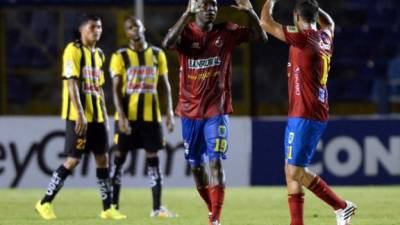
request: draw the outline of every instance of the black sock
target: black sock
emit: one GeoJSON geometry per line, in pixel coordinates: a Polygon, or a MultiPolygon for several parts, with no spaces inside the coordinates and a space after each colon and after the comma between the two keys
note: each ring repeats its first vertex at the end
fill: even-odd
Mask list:
{"type": "Polygon", "coordinates": [[[96,173],[98,179],[98,183],[100,190],[101,197],[103,204],[103,210],[106,210],[110,208],[111,200],[110,202],[111,198],[110,185],[109,172],[108,168],[97,168],[96,173]]]}
{"type": "Polygon", "coordinates": [[[113,170],[111,174],[111,182],[112,194],[112,198],[111,203],[116,206],[117,209],[119,209],[119,199],[121,186],[122,166],[125,160],[125,157],[119,157],[115,156],[113,170]]]}
{"type": "Polygon", "coordinates": [[[52,202],[55,197],[63,185],[65,180],[71,172],[72,171],[70,171],[62,165],[58,168],[58,169],[54,171],[51,179],[44,197],[41,201],[41,204],[48,202],[52,202]]]}
{"type": "Polygon", "coordinates": [[[148,174],[148,175],[150,179],[150,183],[152,191],[153,203],[153,210],[159,210],[161,205],[162,184],[162,176],[159,165],[159,158],[157,157],[150,157],[152,158],[147,158],[148,174]]]}

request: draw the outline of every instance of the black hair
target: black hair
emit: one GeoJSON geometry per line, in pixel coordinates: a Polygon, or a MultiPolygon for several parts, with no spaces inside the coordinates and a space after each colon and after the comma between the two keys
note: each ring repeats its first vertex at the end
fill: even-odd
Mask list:
{"type": "Polygon", "coordinates": [[[124,22],[128,21],[135,22],[138,18],[137,17],[133,15],[128,15],[130,16],[125,17],[124,22]]]}
{"type": "Polygon", "coordinates": [[[309,23],[313,23],[316,22],[318,16],[319,8],[318,2],[315,0],[300,0],[296,2],[295,10],[302,18],[304,20],[309,23]]]}
{"type": "Polygon", "coordinates": [[[99,16],[91,14],[83,14],[80,19],[79,22],[79,26],[81,26],[85,24],[90,21],[101,21],[101,18],[99,16]]]}
{"type": "Polygon", "coordinates": [[[84,25],[85,24],[90,21],[101,21],[101,18],[99,16],[91,14],[83,14],[79,19],[78,26],[77,28],[73,30],[73,38],[77,41],[79,42],[81,37],[80,31],[79,30],[80,26],[84,25]]]}

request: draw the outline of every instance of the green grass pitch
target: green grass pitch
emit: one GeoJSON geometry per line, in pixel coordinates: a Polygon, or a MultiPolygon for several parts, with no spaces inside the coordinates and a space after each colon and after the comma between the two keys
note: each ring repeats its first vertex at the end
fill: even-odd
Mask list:
{"type": "MultiPolygon", "coordinates": [[[[98,218],[101,206],[98,189],[62,189],[55,201],[54,206],[58,219],[53,221],[45,221],[40,218],[33,209],[35,203],[42,195],[44,190],[32,189],[18,189],[14,190],[0,189],[0,225],[37,225],[41,224],[48,225],[89,225],[93,224],[100,225],[201,225],[207,225],[207,209],[193,188],[189,189],[164,189],[163,205],[167,205],[169,209],[179,214],[178,218],[164,219],[153,219],[149,218],[151,204],[150,191],[146,189],[122,189],[121,211],[128,215],[128,219],[123,221],[105,221],[98,218]]],[[[226,200],[223,212],[222,225],[289,225],[286,192],[283,187],[258,187],[256,188],[228,188],[226,194],[226,200]]],[[[359,209],[353,220],[352,225],[400,225],[400,186],[369,186],[365,187],[339,187],[335,188],[338,194],[358,204],[359,209]]],[[[336,225],[335,218],[331,209],[307,191],[305,205],[305,225],[336,225]]]]}

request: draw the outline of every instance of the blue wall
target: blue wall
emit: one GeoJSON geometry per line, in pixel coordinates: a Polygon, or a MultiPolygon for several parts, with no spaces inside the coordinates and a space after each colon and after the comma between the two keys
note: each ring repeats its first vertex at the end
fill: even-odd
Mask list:
{"type": "MultiPolygon", "coordinates": [[[[355,185],[378,184],[400,184],[400,120],[394,119],[368,119],[362,120],[340,119],[335,119],[330,121],[312,163],[311,168],[316,171],[329,183],[335,185],[355,185]]],[[[251,185],[280,185],[285,184],[283,171],[284,159],[283,137],[286,124],[285,120],[278,121],[255,119],[253,122],[253,143],[252,158],[251,181],[251,185]]]]}

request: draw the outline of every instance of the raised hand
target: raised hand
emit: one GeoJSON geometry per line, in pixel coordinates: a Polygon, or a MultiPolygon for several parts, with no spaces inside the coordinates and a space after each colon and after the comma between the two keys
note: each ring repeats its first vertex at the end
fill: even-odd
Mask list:
{"type": "Polygon", "coordinates": [[[200,0],[189,0],[188,6],[186,11],[192,14],[199,12],[201,8],[201,4],[200,0]]]}
{"type": "Polygon", "coordinates": [[[237,5],[232,5],[230,6],[239,10],[245,11],[249,11],[253,9],[252,5],[250,1],[251,0],[235,0],[236,4],[237,5]]]}

